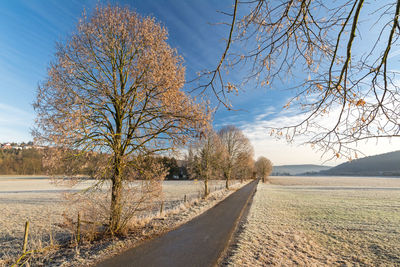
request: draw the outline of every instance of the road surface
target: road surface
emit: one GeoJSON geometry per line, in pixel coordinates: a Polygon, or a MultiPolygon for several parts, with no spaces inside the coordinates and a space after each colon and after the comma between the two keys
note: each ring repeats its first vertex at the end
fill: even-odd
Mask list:
{"type": "Polygon", "coordinates": [[[174,230],[169,232],[164,235],[148,241],[121,254],[108,259],[98,264],[98,267],[114,266],[163,267],[171,266],[178,267],[199,266],[203,267],[215,265],[228,245],[231,237],[244,210],[248,201],[252,198],[256,189],[258,181],[253,181],[232,194],[212,208],[185,224],[174,230]]]}

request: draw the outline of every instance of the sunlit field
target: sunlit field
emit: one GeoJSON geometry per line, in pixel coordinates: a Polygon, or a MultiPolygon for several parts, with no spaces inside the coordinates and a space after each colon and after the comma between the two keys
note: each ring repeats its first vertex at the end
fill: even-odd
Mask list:
{"type": "Polygon", "coordinates": [[[259,184],[249,215],[248,220],[239,236],[239,243],[229,260],[230,265],[234,266],[297,265],[319,266],[324,265],[399,266],[400,260],[400,178],[394,178],[307,177],[275,177],[270,179],[270,184],[259,184]]]}
{"type": "MultiPolygon", "coordinates": [[[[63,213],[74,213],[76,207],[70,206],[70,202],[66,201],[62,194],[66,192],[76,192],[94,183],[89,181],[72,188],[67,186],[55,185],[50,179],[43,177],[26,177],[20,176],[8,177],[2,176],[0,180],[0,266],[2,266],[1,260],[7,258],[14,258],[21,253],[24,230],[24,225],[26,221],[30,221],[29,242],[29,248],[39,248],[45,246],[49,241],[50,235],[54,240],[58,240],[70,237],[70,233],[60,225],[65,221],[63,213]]],[[[184,200],[186,195],[187,202],[202,196],[203,184],[201,181],[163,181],[163,188],[164,210],[180,205],[184,200]]],[[[219,190],[224,187],[226,181],[210,181],[210,187],[211,191],[219,190]]]]}

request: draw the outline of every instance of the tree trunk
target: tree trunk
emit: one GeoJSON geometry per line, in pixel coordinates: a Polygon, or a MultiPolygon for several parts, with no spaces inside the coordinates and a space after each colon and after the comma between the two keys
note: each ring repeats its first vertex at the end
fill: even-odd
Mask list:
{"type": "Polygon", "coordinates": [[[226,175],[226,189],[229,189],[229,182],[231,174],[231,170],[229,169],[226,174],[225,177],[226,175]]]}
{"type": "Polygon", "coordinates": [[[116,157],[114,164],[114,175],[112,179],[112,191],[110,217],[110,229],[109,229],[112,235],[116,234],[120,229],[121,218],[122,208],[122,181],[120,165],[120,160],[116,157]]]}
{"type": "Polygon", "coordinates": [[[204,197],[207,197],[209,193],[208,184],[208,179],[206,178],[204,182],[205,188],[204,187],[205,190],[204,197]]]}

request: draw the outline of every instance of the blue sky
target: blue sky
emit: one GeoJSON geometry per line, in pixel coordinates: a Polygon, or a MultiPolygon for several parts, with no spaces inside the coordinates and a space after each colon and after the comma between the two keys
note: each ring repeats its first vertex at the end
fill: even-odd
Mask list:
{"type": "MultiPolygon", "coordinates": [[[[56,41],[61,41],[74,31],[77,22],[85,8],[88,12],[96,6],[98,0],[84,0],[52,1],[48,0],[34,1],[12,0],[14,1],[0,1],[0,142],[13,141],[19,142],[31,140],[30,131],[34,123],[34,113],[32,105],[38,83],[45,79],[47,67],[54,54],[56,41]]],[[[184,56],[187,80],[191,80],[199,70],[214,68],[224,48],[224,39],[228,35],[227,26],[215,24],[230,19],[216,11],[231,11],[233,1],[222,1],[218,0],[206,1],[158,0],[160,1],[109,1],[123,6],[127,5],[142,15],[151,15],[168,28],[170,45],[178,50],[179,54],[184,56]]],[[[276,122],[283,119],[295,121],[295,117],[284,117],[278,114],[289,96],[278,84],[274,90],[255,89],[249,83],[239,95],[230,98],[238,111],[228,111],[220,108],[215,117],[214,125],[216,129],[224,125],[231,124],[241,127],[250,138],[255,148],[256,156],[264,155],[271,159],[276,165],[309,163],[320,164],[324,161],[319,153],[303,146],[291,145],[271,139],[263,126],[269,121],[276,122]]],[[[378,148],[370,143],[366,149],[366,154],[375,154],[396,149],[397,145],[386,143],[378,148]]],[[[327,163],[334,165],[341,161],[327,163]]],[[[232,72],[231,77],[236,75],[232,72]]]]}

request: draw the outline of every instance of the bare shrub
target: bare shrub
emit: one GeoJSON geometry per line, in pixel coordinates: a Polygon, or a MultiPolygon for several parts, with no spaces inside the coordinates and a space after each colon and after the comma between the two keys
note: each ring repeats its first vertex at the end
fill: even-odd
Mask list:
{"type": "MultiPolygon", "coordinates": [[[[123,181],[121,202],[122,206],[120,228],[122,234],[130,230],[127,226],[132,225],[131,221],[136,217],[146,214],[150,211],[155,209],[157,204],[162,200],[162,182],[167,175],[167,171],[161,163],[150,157],[141,160],[135,159],[135,166],[127,169],[126,175],[130,178],[123,181]]],[[[83,238],[90,241],[95,239],[101,233],[108,230],[107,227],[109,219],[111,205],[112,185],[109,180],[99,181],[90,180],[94,183],[91,187],[76,193],[70,193],[66,194],[66,198],[71,204],[68,209],[64,214],[65,221],[64,226],[74,233],[76,226],[78,213],[80,214],[81,222],[81,233],[83,238]]]]}

